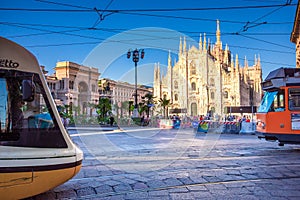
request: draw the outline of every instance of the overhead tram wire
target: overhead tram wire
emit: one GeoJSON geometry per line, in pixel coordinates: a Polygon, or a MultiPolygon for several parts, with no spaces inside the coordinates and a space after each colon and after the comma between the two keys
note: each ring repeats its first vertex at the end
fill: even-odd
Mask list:
{"type": "MultiPolygon", "coordinates": [[[[287,4],[276,4],[272,5],[265,5],[257,6],[259,5],[251,6],[239,6],[219,7],[212,7],[202,8],[204,7],[198,8],[174,8],[154,9],[111,9],[103,10],[99,9],[99,11],[112,12],[164,12],[185,11],[199,11],[220,10],[229,10],[250,9],[256,9],[269,8],[280,7],[287,4]]],[[[94,9],[54,9],[34,8],[2,8],[4,7],[0,8],[0,11],[15,11],[34,12],[94,12],[94,9]]],[[[290,4],[286,6],[295,6],[298,4],[294,4],[290,4]]]]}
{"type": "MultiPolygon", "coordinates": [[[[47,47],[51,47],[66,46],[83,45],[91,45],[99,43],[100,42],[77,42],[79,43],[74,43],[56,44],[39,45],[35,45],[25,46],[28,48],[32,48],[47,47]]],[[[280,65],[285,66],[294,67],[294,64],[281,63],[271,62],[262,60],[259,62],[263,63],[275,65],[280,65]]],[[[150,46],[148,45],[149,47],[154,48],[159,48],[166,51],[167,53],[170,50],[174,53],[178,53],[178,49],[165,49],[163,47],[159,47],[151,45],[150,46]]],[[[117,42],[123,43],[135,45],[141,45],[141,44],[133,42],[123,42],[119,41],[117,42]]],[[[243,62],[245,60],[242,58],[238,58],[239,62],[243,62]]],[[[249,61],[253,62],[256,60],[250,59],[246,59],[249,61]]],[[[115,40],[114,42],[116,42],[115,40]]]]}
{"type": "Polygon", "coordinates": [[[87,7],[74,5],[63,3],[50,1],[44,0],[36,0],[34,1],[45,3],[57,5],[71,7],[75,8],[88,9],[92,9],[87,7]]]}
{"type": "Polygon", "coordinates": [[[269,13],[265,14],[262,16],[250,22],[247,22],[243,27],[238,33],[242,32],[246,32],[249,28],[253,28],[258,26],[267,24],[266,20],[265,22],[256,23],[260,20],[276,12],[284,7],[288,6],[290,4],[284,4],[286,5],[282,5],[281,7],[275,8],[277,9],[270,11],[272,12],[267,12],[269,13]],[[252,24],[254,25],[251,25],[252,24]]]}
{"type": "Polygon", "coordinates": [[[68,4],[56,2],[44,0],[35,0],[37,1],[45,3],[53,4],[63,6],[71,7],[88,9],[89,10],[93,10],[97,13],[98,17],[97,21],[94,24],[91,28],[93,28],[97,26],[100,22],[104,20],[104,18],[112,14],[114,14],[114,12],[112,12],[108,14],[104,15],[105,10],[112,4],[113,0],[111,0],[101,13],[99,11],[96,7],[94,8],[92,8],[80,6],[68,4]]]}
{"type": "Polygon", "coordinates": [[[292,49],[294,50],[294,48],[287,46],[279,44],[278,44],[264,40],[255,38],[253,37],[247,36],[243,34],[237,34],[239,33],[235,34],[249,39],[250,39],[258,41],[269,44],[285,48],[292,49]]]}
{"type": "MultiPolygon", "coordinates": [[[[1,22],[0,20],[0,25],[5,25],[12,26],[19,25],[23,27],[20,28],[24,28],[23,26],[43,27],[63,28],[70,29],[74,29],[68,31],[72,31],[90,30],[95,31],[103,31],[116,33],[120,33],[120,31],[128,31],[128,29],[124,28],[107,28],[103,27],[99,28],[92,28],[85,26],[70,26],[62,25],[42,24],[23,23],[11,22],[1,22]]],[[[257,33],[253,32],[255,33],[243,33],[243,35],[260,35],[275,36],[286,35],[290,35],[290,33],[276,33],[272,32],[270,33],[266,32],[262,33],[257,33]]],[[[187,34],[196,34],[203,33],[205,32],[207,36],[211,36],[215,35],[215,32],[196,31],[178,30],[176,31],[187,34]]],[[[222,34],[223,36],[232,35],[236,35],[236,33],[229,33],[223,32],[222,34]]],[[[164,30],[150,30],[147,32],[167,32],[164,30]]],[[[30,34],[27,36],[36,35],[40,35],[49,34],[48,31],[47,33],[42,33],[30,34]]],[[[7,36],[10,37],[24,37],[28,35],[16,35],[14,36],[7,36]]],[[[195,36],[190,36],[193,38],[197,38],[199,35],[195,36]]],[[[61,32],[57,31],[56,33],[58,34],[61,32]]],[[[141,30],[135,30],[139,32],[141,30]]],[[[64,32],[66,31],[61,31],[64,32]]]]}
{"type": "Polygon", "coordinates": [[[97,27],[98,24],[102,22],[100,21],[103,21],[105,17],[115,13],[112,12],[106,15],[104,15],[106,9],[108,9],[111,4],[112,4],[113,0],[110,0],[110,1],[107,5],[102,12],[103,13],[99,13],[98,9],[96,8],[93,9],[97,12],[97,13],[99,16],[99,17],[92,27],[93,28],[97,27]]]}
{"type": "MultiPolygon", "coordinates": [[[[22,26],[14,24],[14,26],[30,29],[42,31],[47,31],[46,33],[39,33],[26,35],[12,36],[7,36],[10,38],[21,37],[28,36],[32,36],[50,34],[61,34],[74,36],[83,38],[101,40],[101,41],[94,42],[76,43],[77,44],[71,43],[70,44],[71,45],[77,45],[75,44],[81,45],[86,43],[87,44],[95,44],[108,39],[86,36],[75,34],[70,34],[69,32],[73,31],[73,32],[77,31],[88,30],[88,28],[82,27],[80,27],[80,29],[69,30],[61,31],[49,31],[50,30],[31,28],[22,26]]],[[[276,53],[282,53],[291,54],[295,52],[288,52],[272,50],[267,49],[255,48],[244,47],[232,45],[228,45],[231,47],[235,47],[239,48],[256,50],[273,52],[276,53]]],[[[162,37],[157,37],[152,35],[140,34],[133,34],[135,35],[149,37],[153,37],[145,39],[143,38],[139,40],[143,41],[150,40],[154,40],[169,39],[178,40],[178,38],[162,37]]],[[[49,45],[38,45],[34,47],[58,46],[62,46],[59,44],[51,44],[49,45]]],[[[104,31],[113,32],[117,32],[119,31],[114,31],[114,29],[110,30],[108,29],[102,28],[99,30],[104,31]]],[[[222,35],[231,35],[236,33],[225,33],[222,35]]],[[[216,35],[214,34],[216,33],[209,33],[211,34],[207,34],[207,36],[211,35],[212,36],[216,35]]],[[[132,39],[128,39],[130,40],[124,40],[125,42],[128,41],[132,41],[132,39]]],[[[193,37],[197,37],[198,39],[198,36],[191,36],[193,39],[193,37]]],[[[113,42],[119,42],[117,41],[110,41],[113,42]]],[[[69,44],[62,44],[63,45],[69,45],[69,44]]],[[[136,41],[139,39],[133,39],[136,41]]],[[[248,36],[242,35],[246,37],[248,36]]],[[[273,45],[276,43],[272,43],[273,45]]],[[[35,46],[33,45],[34,46],[29,46],[31,47],[35,46]]],[[[38,24],[33,24],[36,25],[38,24]]]]}

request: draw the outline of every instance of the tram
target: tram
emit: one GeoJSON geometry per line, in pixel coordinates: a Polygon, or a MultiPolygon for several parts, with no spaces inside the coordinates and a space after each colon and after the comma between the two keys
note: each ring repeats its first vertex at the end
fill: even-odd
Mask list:
{"type": "Polygon", "coordinates": [[[58,112],[49,90],[43,73],[35,57],[27,50],[21,46],[7,39],[0,37],[0,143],[0,199],[22,199],[42,193],[62,184],[77,174],[80,170],[83,158],[83,153],[72,141],[65,129],[62,123],[58,112]]]}
{"type": "Polygon", "coordinates": [[[264,95],[260,105],[257,111],[257,120],[256,133],[259,138],[263,138],[269,141],[278,141],[279,146],[283,146],[285,144],[300,144],[300,68],[279,68],[269,73],[269,74],[266,78],[262,84],[262,88],[264,92],[264,95]]]}

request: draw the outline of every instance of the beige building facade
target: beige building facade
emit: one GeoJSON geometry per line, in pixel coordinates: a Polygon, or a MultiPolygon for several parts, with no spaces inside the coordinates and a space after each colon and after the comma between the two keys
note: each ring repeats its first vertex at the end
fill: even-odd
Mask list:
{"type": "MultiPolygon", "coordinates": [[[[130,101],[134,103],[135,87],[135,85],[127,83],[128,82],[117,81],[106,78],[102,78],[101,80],[100,78],[101,85],[102,85],[99,91],[100,95],[100,97],[107,97],[111,99],[111,102],[113,106],[114,111],[116,112],[116,107],[121,108],[123,104],[123,103],[128,102],[130,101]],[[109,87],[109,90],[107,90],[107,87],[109,87]]],[[[142,102],[144,96],[145,98],[145,95],[150,93],[151,95],[153,92],[153,88],[151,87],[147,87],[142,85],[138,85],[137,88],[137,92],[138,96],[137,97],[137,101],[138,103],[142,102]]],[[[123,110],[122,114],[126,115],[127,113],[128,115],[127,110],[123,110]]]]}
{"type": "Polygon", "coordinates": [[[68,61],[64,61],[62,62],[57,62],[55,69],[55,74],[48,76],[46,76],[48,85],[50,89],[51,93],[55,100],[57,104],[79,107],[80,114],[86,114],[90,112],[89,104],[98,104],[99,98],[98,85],[98,81],[100,74],[97,68],[94,68],[81,65],[68,61]]]}
{"type": "Polygon", "coordinates": [[[243,64],[239,62],[238,55],[233,56],[227,44],[223,50],[221,39],[221,34],[219,21],[217,21],[216,40],[214,45],[210,44],[210,40],[205,34],[200,36],[198,47],[192,46],[187,50],[186,38],[180,38],[179,46],[178,61],[172,61],[170,53],[168,59],[168,68],[166,74],[162,74],[159,64],[156,64],[154,71],[154,96],[158,98],[165,98],[171,100],[170,110],[173,109],[182,110],[187,113],[181,113],[191,116],[205,115],[210,112],[214,116],[223,116],[228,113],[226,108],[234,106],[250,106],[253,99],[253,106],[259,105],[262,93],[261,85],[262,79],[262,70],[259,56],[255,56],[255,61],[253,66],[249,66],[246,57],[243,64]]]}
{"type": "Polygon", "coordinates": [[[294,24],[290,39],[291,41],[291,42],[295,43],[296,47],[296,68],[300,68],[300,37],[299,33],[300,27],[300,15],[299,0],[298,3],[297,10],[295,16],[294,24]]]}

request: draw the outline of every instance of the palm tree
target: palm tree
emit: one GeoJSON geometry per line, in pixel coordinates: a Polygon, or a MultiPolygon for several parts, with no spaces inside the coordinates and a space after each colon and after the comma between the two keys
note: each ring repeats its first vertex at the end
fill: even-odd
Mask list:
{"type": "Polygon", "coordinates": [[[145,103],[146,101],[146,106],[147,106],[146,110],[147,114],[147,117],[149,117],[150,109],[154,104],[154,98],[156,98],[152,95],[154,94],[148,93],[145,95],[146,100],[145,103]]]}
{"type": "Polygon", "coordinates": [[[169,99],[167,99],[164,97],[165,98],[161,98],[159,99],[160,105],[161,106],[163,107],[164,117],[165,119],[166,117],[166,113],[168,118],[168,108],[171,104],[169,99]]]}

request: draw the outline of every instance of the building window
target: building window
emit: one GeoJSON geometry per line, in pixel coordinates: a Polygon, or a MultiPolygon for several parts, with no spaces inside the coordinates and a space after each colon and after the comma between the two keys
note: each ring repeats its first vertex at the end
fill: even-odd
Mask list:
{"type": "Polygon", "coordinates": [[[196,83],[192,82],[191,87],[192,85],[192,90],[195,91],[196,91],[196,83]]]}
{"type": "Polygon", "coordinates": [[[64,88],[64,80],[61,80],[59,81],[60,85],[60,90],[63,90],[64,88]]]}
{"type": "Polygon", "coordinates": [[[71,81],[70,79],[69,84],[69,89],[74,89],[74,81],[71,81]]]}

